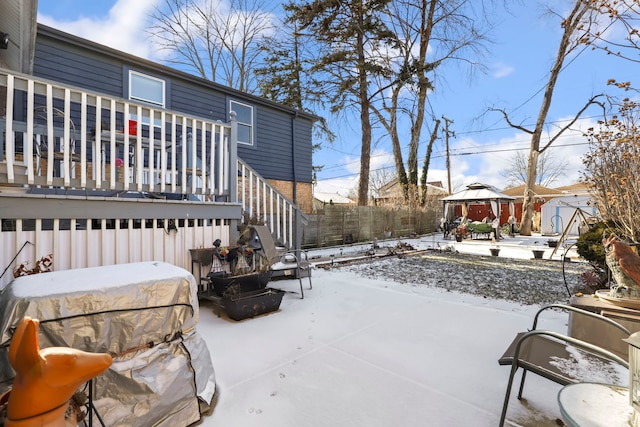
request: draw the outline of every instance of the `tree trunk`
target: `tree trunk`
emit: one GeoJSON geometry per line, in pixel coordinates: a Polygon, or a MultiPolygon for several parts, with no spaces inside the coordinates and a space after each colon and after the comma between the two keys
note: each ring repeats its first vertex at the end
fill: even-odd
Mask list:
{"type": "MultiPolygon", "coordinates": [[[[365,37],[361,30],[357,35],[356,49],[357,49],[359,81],[359,97],[361,124],[361,133],[362,137],[361,146],[361,159],[360,176],[358,192],[358,206],[368,206],[368,194],[370,170],[371,135],[370,114],[370,105],[366,66],[367,62],[365,51],[365,37]]],[[[359,14],[361,21],[362,25],[362,14],[359,14]]]]}
{"type": "Polygon", "coordinates": [[[362,137],[360,177],[358,193],[358,206],[367,206],[368,202],[368,193],[370,169],[371,130],[369,112],[369,106],[368,99],[365,92],[361,98],[361,127],[362,137]]]}
{"type": "Polygon", "coordinates": [[[439,127],[441,121],[437,119],[429,142],[427,146],[427,149],[420,182],[421,189],[420,206],[425,207],[427,200],[428,189],[427,180],[428,172],[431,158],[433,146],[437,138],[439,127]]]}
{"type": "Polygon", "coordinates": [[[535,129],[532,134],[529,160],[527,168],[527,177],[525,188],[523,206],[523,212],[520,230],[520,234],[530,236],[531,232],[534,209],[534,197],[533,190],[537,177],[537,165],[540,152],[546,150],[550,144],[547,144],[541,151],[540,146],[541,136],[544,129],[544,125],[551,105],[554,89],[559,75],[562,70],[564,60],[573,48],[571,44],[571,38],[574,33],[579,27],[582,17],[589,11],[591,7],[588,2],[584,3],[580,0],[576,0],[572,10],[568,18],[563,21],[563,35],[561,39],[554,64],[550,71],[549,78],[544,94],[538,116],[535,129]]]}
{"type": "Polygon", "coordinates": [[[522,209],[522,215],[519,234],[527,236],[530,236],[532,231],[532,224],[534,208],[534,201],[535,195],[533,190],[536,180],[536,174],[539,152],[533,149],[530,152],[527,170],[527,179],[525,185],[523,206],[522,209]]]}
{"type": "Polygon", "coordinates": [[[389,120],[388,125],[385,120],[381,120],[381,121],[389,133],[393,149],[393,153],[398,183],[400,186],[404,203],[409,203],[409,198],[407,174],[404,165],[402,152],[397,124],[397,107],[399,95],[402,86],[398,85],[392,89],[392,99],[391,108],[388,109],[389,115],[389,120]]]}

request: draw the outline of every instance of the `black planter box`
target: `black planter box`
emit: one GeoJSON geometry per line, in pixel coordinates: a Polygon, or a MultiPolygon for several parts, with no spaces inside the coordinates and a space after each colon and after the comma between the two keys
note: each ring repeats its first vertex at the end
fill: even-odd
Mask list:
{"type": "Polygon", "coordinates": [[[244,274],[243,275],[231,276],[223,272],[217,273],[210,273],[209,277],[212,283],[214,291],[218,296],[223,296],[227,290],[235,294],[264,289],[271,278],[273,272],[270,269],[269,271],[244,274]]]}
{"type": "Polygon", "coordinates": [[[262,314],[278,310],[285,292],[282,290],[270,288],[265,289],[250,291],[235,295],[226,294],[222,299],[223,307],[229,318],[237,321],[256,316],[262,314]]]}

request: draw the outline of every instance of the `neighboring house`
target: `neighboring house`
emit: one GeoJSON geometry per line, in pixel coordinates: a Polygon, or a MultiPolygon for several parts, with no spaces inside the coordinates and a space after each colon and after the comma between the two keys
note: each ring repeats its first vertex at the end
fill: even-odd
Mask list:
{"type": "Polygon", "coordinates": [[[327,205],[356,205],[356,202],[344,196],[342,196],[337,193],[314,192],[313,197],[313,210],[315,211],[323,209],[327,205]]]}
{"type": "MultiPolygon", "coordinates": [[[[534,204],[533,231],[539,231],[541,224],[541,208],[543,204],[555,197],[557,197],[563,194],[561,191],[539,185],[535,185],[533,189],[534,196],[533,203],[534,204]]],[[[519,224],[522,218],[522,214],[524,198],[524,193],[525,185],[520,185],[515,187],[511,187],[503,190],[502,193],[511,196],[515,198],[514,205],[515,218],[518,224],[519,224]]]]}
{"type": "MultiPolygon", "coordinates": [[[[378,191],[378,197],[374,197],[374,203],[379,206],[395,206],[404,204],[404,199],[402,194],[402,190],[397,178],[395,178],[382,186],[378,191]]],[[[439,202],[440,199],[449,195],[448,191],[443,188],[442,182],[438,181],[427,182],[427,198],[432,201],[439,202]]]]}
{"type": "Polygon", "coordinates": [[[210,246],[217,237],[225,244],[234,244],[242,218],[258,218],[265,221],[276,239],[292,247],[299,247],[303,217],[298,206],[311,211],[311,128],[316,117],[44,26],[29,27],[35,2],[10,0],[0,7],[0,32],[13,27],[18,40],[0,53],[0,81],[0,263],[3,270],[0,288],[10,280],[12,269],[24,263],[27,269],[35,267],[35,261],[53,253],[53,269],[58,270],[158,259],[191,270],[190,249],[210,246]],[[15,6],[14,14],[1,13],[15,6]]]}

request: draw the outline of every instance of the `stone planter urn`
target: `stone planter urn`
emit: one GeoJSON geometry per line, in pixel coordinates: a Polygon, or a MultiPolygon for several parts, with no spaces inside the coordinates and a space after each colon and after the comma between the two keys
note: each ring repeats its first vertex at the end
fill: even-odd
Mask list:
{"type": "Polygon", "coordinates": [[[491,255],[494,256],[498,256],[500,251],[500,248],[490,248],[491,255]]]}

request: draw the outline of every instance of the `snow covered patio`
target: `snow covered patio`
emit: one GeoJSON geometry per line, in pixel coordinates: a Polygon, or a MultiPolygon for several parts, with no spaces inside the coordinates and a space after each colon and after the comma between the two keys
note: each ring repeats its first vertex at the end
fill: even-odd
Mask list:
{"type": "MultiPolygon", "coordinates": [[[[203,418],[201,425],[243,427],[330,426],[494,426],[498,424],[510,368],[498,365],[498,360],[517,332],[527,329],[538,307],[427,288],[365,278],[354,272],[317,269],[314,273],[313,290],[305,291],[304,301],[295,293],[286,293],[279,311],[239,322],[217,316],[208,301],[201,302],[199,330],[210,349],[216,374],[218,400],[212,415],[203,418]]],[[[557,426],[556,419],[560,418],[556,397],[561,386],[530,374],[524,392],[525,400],[519,402],[513,392],[507,416],[507,425],[532,426],[557,426]]],[[[547,240],[539,236],[510,238],[500,242],[500,256],[531,257],[530,246],[541,246],[547,240]]],[[[567,315],[550,311],[544,318],[542,328],[563,332],[567,330],[567,315]]],[[[418,249],[448,244],[438,240],[439,235],[406,240],[418,249]]],[[[456,243],[458,251],[468,250],[488,255],[491,242],[456,243]]],[[[270,282],[271,286],[295,292],[300,290],[296,280],[270,282]]]]}

